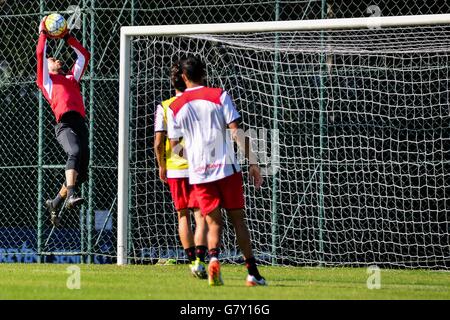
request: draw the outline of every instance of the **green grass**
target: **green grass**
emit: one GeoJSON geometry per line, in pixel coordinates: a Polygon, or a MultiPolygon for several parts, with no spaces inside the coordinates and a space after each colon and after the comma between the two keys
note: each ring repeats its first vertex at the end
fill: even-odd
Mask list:
{"type": "Polygon", "coordinates": [[[67,290],[66,283],[69,276],[66,268],[70,265],[36,264],[0,264],[0,299],[150,299],[173,300],[182,299],[191,300],[214,299],[229,300],[252,299],[256,300],[327,299],[450,299],[450,273],[441,271],[417,270],[381,270],[381,289],[369,290],[366,285],[368,275],[365,268],[320,268],[260,267],[261,272],[269,282],[269,287],[245,287],[246,272],[244,266],[222,265],[222,271],[225,287],[209,287],[206,280],[199,280],[190,276],[187,265],[161,266],[157,265],[137,266],[95,265],[79,265],[81,269],[81,290],[67,290]]]}

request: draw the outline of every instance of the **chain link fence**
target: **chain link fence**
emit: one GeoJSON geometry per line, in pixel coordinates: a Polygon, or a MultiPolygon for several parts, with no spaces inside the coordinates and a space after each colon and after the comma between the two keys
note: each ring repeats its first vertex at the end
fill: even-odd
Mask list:
{"type": "MultiPolygon", "coordinates": [[[[96,263],[113,262],[116,251],[117,146],[118,118],[119,31],[121,26],[132,25],[182,24],[242,22],[377,16],[450,13],[450,2],[429,2],[332,0],[270,1],[215,0],[171,1],[112,1],[101,0],[25,1],[0,0],[0,243],[0,262],[92,262],[96,263]],[[63,227],[53,230],[43,204],[46,199],[54,197],[64,179],[65,156],[55,139],[53,127],[55,123],[50,107],[39,92],[35,83],[36,75],[35,47],[37,43],[37,32],[40,19],[51,12],[59,12],[64,14],[72,27],[72,33],[92,52],[92,60],[82,81],[82,88],[90,130],[91,158],[89,168],[89,181],[84,184],[82,193],[88,200],[80,211],[63,211],[63,227]]],[[[49,52],[62,60],[66,68],[70,68],[74,58],[72,51],[61,45],[62,41],[49,40],[49,52]]]]}

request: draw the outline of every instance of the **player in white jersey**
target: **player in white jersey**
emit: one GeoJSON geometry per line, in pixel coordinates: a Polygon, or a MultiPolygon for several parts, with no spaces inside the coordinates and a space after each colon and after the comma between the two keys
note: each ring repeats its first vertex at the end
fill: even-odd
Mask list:
{"type": "Polygon", "coordinates": [[[181,76],[181,72],[178,67],[178,63],[171,67],[171,82],[174,87],[176,92],[176,96],[163,101],[157,106],[154,129],[155,133],[154,144],[154,149],[159,169],[159,176],[161,180],[169,185],[174,205],[178,215],[178,229],[180,240],[190,263],[190,268],[193,275],[201,279],[206,279],[207,275],[205,265],[205,256],[207,252],[207,243],[206,236],[207,228],[206,223],[198,208],[198,204],[194,195],[193,189],[188,180],[188,164],[186,159],[177,155],[172,152],[168,138],[166,138],[167,126],[167,111],[170,105],[186,88],[181,76]],[[189,209],[193,210],[196,223],[195,234],[192,233],[189,209]]]}
{"type": "Polygon", "coordinates": [[[205,73],[202,61],[192,56],[180,61],[180,67],[183,73],[182,77],[187,87],[184,93],[171,104],[168,113],[168,133],[172,148],[176,152],[180,151],[179,139],[183,138],[189,164],[189,181],[193,186],[202,213],[205,217],[208,225],[208,244],[210,260],[209,269],[209,285],[222,285],[223,281],[221,277],[219,258],[220,241],[223,222],[221,214],[221,208],[225,209],[234,227],[239,246],[244,256],[248,272],[246,284],[249,286],[266,285],[265,279],[259,274],[253,253],[248,229],[244,217],[244,210],[245,205],[242,174],[234,152],[231,139],[227,139],[227,126],[231,131],[232,137],[250,161],[249,174],[257,188],[261,186],[262,180],[255,156],[250,149],[245,147],[245,142],[242,136],[238,134],[240,116],[236,109],[229,95],[221,89],[202,86],[205,73]]]}

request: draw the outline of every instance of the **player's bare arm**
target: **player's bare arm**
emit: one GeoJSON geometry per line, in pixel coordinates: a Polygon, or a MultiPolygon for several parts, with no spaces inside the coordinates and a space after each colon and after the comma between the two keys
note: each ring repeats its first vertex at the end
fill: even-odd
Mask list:
{"type": "Polygon", "coordinates": [[[159,177],[161,181],[166,182],[167,182],[167,173],[165,157],[165,148],[166,134],[164,131],[160,131],[155,133],[154,144],[154,150],[159,170],[159,177]]]}
{"type": "Polygon", "coordinates": [[[231,131],[232,138],[236,143],[241,151],[244,152],[245,157],[249,162],[249,176],[252,182],[256,188],[260,188],[263,182],[263,179],[261,175],[259,166],[258,165],[257,156],[251,149],[250,139],[244,134],[243,130],[239,130],[239,125],[237,121],[233,121],[228,126],[231,131]]]}

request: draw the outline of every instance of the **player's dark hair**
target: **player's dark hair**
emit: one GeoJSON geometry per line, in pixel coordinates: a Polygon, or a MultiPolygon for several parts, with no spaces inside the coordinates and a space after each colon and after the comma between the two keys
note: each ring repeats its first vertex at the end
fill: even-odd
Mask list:
{"type": "Polygon", "coordinates": [[[179,63],[175,63],[171,68],[171,72],[170,79],[171,77],[171,82],[175,89],[179,91],[184,92],[186,88],[186,84],[184,82],[182,78],[182,71],[179,63]]]}
{"type": "Polygon", "coordinates": [[[183,73],[189,80],[195,83],[203,83],[206,74],[205,70],[205,66],[201,59],[199,57],[191,55],[186,58],[180,60],[180,66],[183,73]]]}

